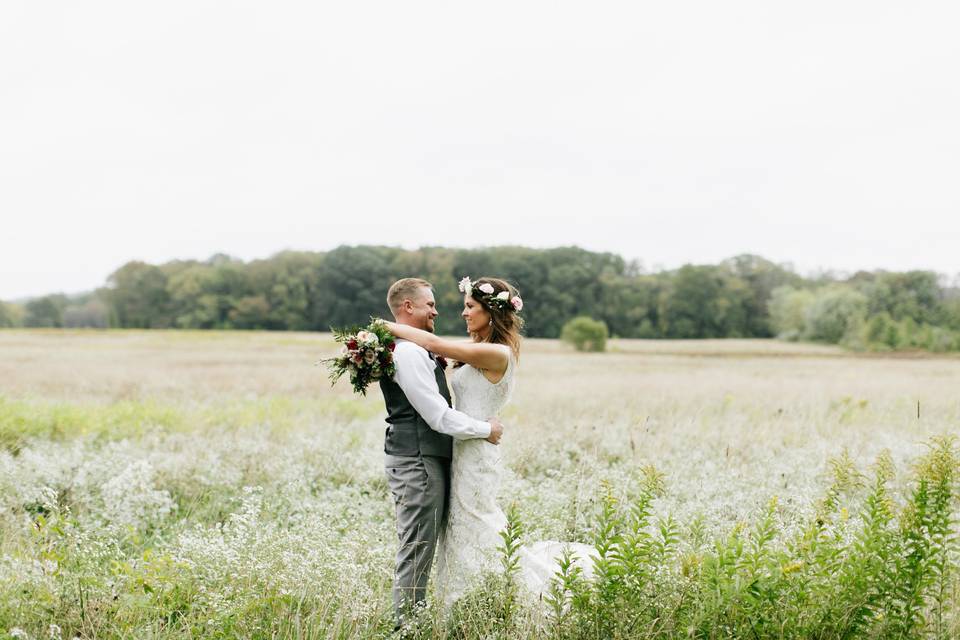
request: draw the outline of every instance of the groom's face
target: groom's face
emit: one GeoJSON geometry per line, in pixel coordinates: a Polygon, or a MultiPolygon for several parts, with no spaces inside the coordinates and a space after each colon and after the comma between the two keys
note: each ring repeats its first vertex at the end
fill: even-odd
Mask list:
{"type": "Polygon", "coordinates": [[[434,319],[438,316],[433,290],[427,287],[421,287],[419,295],[416,300],[412,300],[412,309],[411,314],[412,326],[431,332],[434,332],[434,319]]]}

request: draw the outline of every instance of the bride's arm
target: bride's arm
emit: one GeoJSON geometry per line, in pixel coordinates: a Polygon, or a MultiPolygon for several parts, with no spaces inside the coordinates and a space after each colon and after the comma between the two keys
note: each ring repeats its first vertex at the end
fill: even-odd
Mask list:
{"type": "Polygon", "coordinates": [[[509,348],[502,345],[464,341],[456,341],[438,337],[432,333],[406,325],[387,321],[386,326],[391,333],[398,338],[408,340],[436,354],[468,364],[478,369],[482,369],[502,374],[507,369],[509,348]]]}

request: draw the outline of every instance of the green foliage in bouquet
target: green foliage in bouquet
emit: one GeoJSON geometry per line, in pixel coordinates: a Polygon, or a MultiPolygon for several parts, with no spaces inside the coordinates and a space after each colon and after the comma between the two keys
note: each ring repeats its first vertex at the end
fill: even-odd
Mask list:
{"type": "Polygon", "coordinates": [[[352,327],[344,329],[331,328],[335,341],[343,346],[338,356],[321,361],[328,365],[331,384],[335,384],[345,373],[349,373],[354,392],[365,395],[368,386],[384,377],[392,379],[396,372],[393,356],[396,341],[382,320],[372,317],[370,324],[365,328],[352,327]]]}

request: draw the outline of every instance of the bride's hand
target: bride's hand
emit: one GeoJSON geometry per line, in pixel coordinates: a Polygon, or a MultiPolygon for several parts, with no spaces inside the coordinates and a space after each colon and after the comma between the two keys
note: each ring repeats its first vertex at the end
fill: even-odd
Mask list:
{"type": "Polygon", "coordinates": [[[491,427],[491,433],[485,440],[495,445],[498,445],[502,436],[504,427],[498,418],[494,417],[488,420],[491,427]]]}
{"type": "Polygon", "coordinates": [[[398,325],[394,322],[386,320],[383,320],[384,325],[390,333],[396,337],[397,335],[397,329],[396,329],[398,325]]]}

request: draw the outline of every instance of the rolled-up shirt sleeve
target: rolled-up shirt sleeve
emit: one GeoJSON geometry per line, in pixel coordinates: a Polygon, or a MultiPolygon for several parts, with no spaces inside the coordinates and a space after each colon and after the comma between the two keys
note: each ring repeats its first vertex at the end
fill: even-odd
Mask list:
{"type": "Polygon", "coordinates": [[[491,428],[488,422],[475,419],[448,406],[447,402],[440,393],[434,372],[436,365],[424,349],[409,341],[398,341],[393,355],[396,365],[395,381],[402,390],[413,407],[432,429],[460,440],[476,438],[487,438],[490,434],[491,428]]]}

